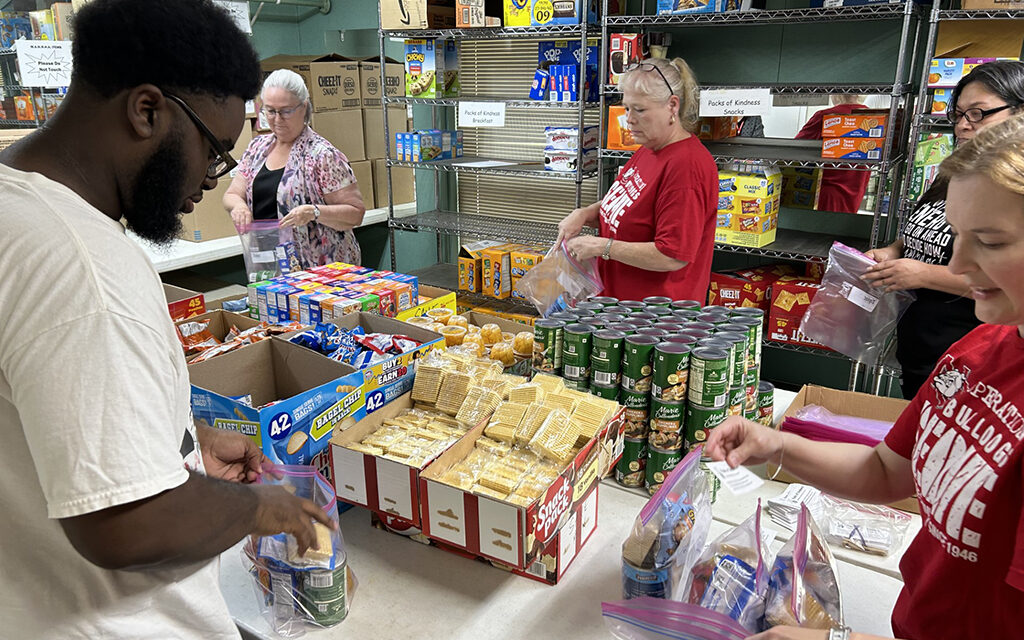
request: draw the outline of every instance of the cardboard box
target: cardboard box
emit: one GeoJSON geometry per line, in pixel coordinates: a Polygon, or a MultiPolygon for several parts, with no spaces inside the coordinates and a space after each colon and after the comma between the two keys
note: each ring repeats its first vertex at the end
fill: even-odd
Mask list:
{"type": "Polygon", "coordinates": [[[424,39],[409,39],[405,41],[405,95],[418,98],[438,98],[443,97],[444,91],[445,69],[445,40],[432,38],[424,39]]]}
{"type": "MultiPolygon", "coordinates": [[[[412,202],[416,201],[415,182],[415,170],[411,168],[397,167],[391,167],[392,197],[394,205],[412,202]]],[[[375,207],[380,208],[388,207],[387,174],[386,159],[373,159],[373,170],[375,197],[375,207]]]]}
{"type": "Polygon", "coordinates": [[[57,40],[72,40],[72,33],[74,10],[72,3],[68,2],[56,2],[51,5],[55,23],[57,40]]]}
{"type": "Polygon", "coordinates": [[[919,139],[911,169],[911,176],[907,199],[914,202],[921,197],[929,187],[937,176],[939,167],[942,161],[952,153],[954,143],[952,134],[922,134],[919,139]]]}
{"type": "Polygon", "coordinates": [[[698,120],[698,128],[697,132],[700,139],[711,140],[717,140],[729,138],[737,136],[739,133],[741,118],[737,117],[703,117],[698,120]]]}
{"type": "Polygon", "coordinates": [[[715,235],[715,242],[730,245],[757,248],[766,246],[774,242],[776,238],[777,228],[773,228],[769,231],[765,233],[753,233],[737,231],[730,229],[726,229],[716,228],[715,235]]]}
{"type": "Polygon", "coordinates": [[[439,308],[446,308],[454,312],[457,310],[456,303],[456,294],[445,289],[424,285],[419,286],[419,293],[420,303],[413,308],[405,311],[399,312],[395,319],[405,321],[412,317],[425,315],[428,310],[439,308]]]}
{"type": "Polygon", "coordinates": [[[168,284],[162,284],[171,319],[175,321],[193,317],[206,312],[204,295],[200,293],[168,284]]]}
{"type": "Polygon", "coordinates": [[[380,24],[382,29],[399,30],[413,30],[454,28],[456,24],[455,17],[455,8],[453,0],[379,0],[379,6],[380,24]]]}
{"type": "Polygon", "coordinates": [[[312,128],[342,152],[350,162],[366,160],[363,134],[363,113],[360,109],[318,113],[314,113],[312,120],[312,128]]]}
{"type": "Polygon", "coordinates": [[[459,289],[471,292],[481,292],[483,284],[482,262],[483,250],[505,244],[499,241],[484,240],[473,243],[461,245],[458,261],[459,289]]]}
{"type": "Polygon", "coordinates": [[[860,138],[823,138],[822,158],[840,159],[881,160],[882,148],[884,144],[883,140],[860,138]]]}
{"type": "Polygon", "coordinates": [[[481,254],[482,294],[498,299],[505,299],[511,296],[511,252],[523,247],[519,244],[506,244],[484,249],[481,254]]]}
{"type": "Polygon", "coordinates": [[[238,234],[230,214],[223,208],[222,199],[233,179],[226,176],[218,180],[217,187],[211,191],[204,192],[203,199],[196,205],[192,213],[181,216],[182,230],[178,237],[189,242],[203,242],[215,239],[233,237],[238,234]]]}
{"type": "MultiPolygon", "coordinates": [[[[188,322],[195,322],[209,320],[207,329],[214,337],[223,342],[232,327],[236,327],[239,331],[243,331],[257,326],[261,323],[246,315],[224,311],[218,307],[202,314],[175,322],[175,326],[188,322]]],[[[209,303],[209,307],[213,308],[213,303],[209,303]]]]}
{"type": "Polygon", "coordinates": [[[550,565],[546,572],[535,565],[539,562],[545,565],[545,552],[558,533],[569,526],[570,534],[565,537],[563,550],[573,558],[581,543],[579,535],[571,532],[571,528],[580,526],[579,506],[590,503],[584,518],[590,528],[597,521],[588,517],[597,507],[597,485],[621,453],[624,409],[620,409],[605,428],[581,450],[543,496],[526,508],[479,496],[442,483],[438,480],[450,467],[468,454],[482,433],[484,424],[477,426],[419,475],[419,495],[421,499],[421,527],[424,534],[435,541],[513,568],[513,572],[553,583],[562,575],[550,565]]]}
{"type": "Polygon", "coordinates": [[[816,209],[818,205],[822,180],[822,170],[814,168],[792,167],[787,167],[782,170],[783,181],[781,206],[806,209],[816,209]]]}
{"type": "Polygon", "coordinates": [[[767,339],[777,342],[817,348],[824,350],[831,350],[803,334],[801,330],[802,317],[785,314],[776,314],[772,309],[766,329],[766,335],[767,339]]]}
{"type": "MultiPolygon", "coordinates": [[[[378,159],[387,157],[383,118],[383,111],[380,107],[373,109],[364,109],[362,118],[363,124],[364,155],[368,159],[378,159]]],[[[387,111],[388,117],[388,125],[391,135],[405,132],[407,123],[406,111],[405,107],[389,107],[387,111]]]]}
{"type": "Polygon", "coordinates": [[[309,90],[314,113],[357,109],[361,107],[359,65],[358,61],[348,60],[336,53],[319,56],[276,55],[261,61],[261,68],[266,76],[275,69],[290,69],[302,76],[309,90]]]}
{"type": "Polygon", "coordinates": [[[53,41],[57,40],[56,25],[52,11],[48,9],[43,10],[29,11],[28,14],[32,26],[33,40],[42,40],[53,41]]]}
{"type": "Polygon", "coordinates": [[[769,198],[780,192],[782,184],[782,174],[777,167],[768,167],[761,171],[753,172],[719,171],[719,195],[733,195],[748,198],[769,198]]]}
{"type": "MultiPolygon", "coordinates": [[[[381,64],[379,58],[359,61],[359,78],[361,105],[361,109],[375,108],[380,109],[383,104],[382,97],[400,97],[405,95],[404,70],[403,64],[390,58],[385,59],[384,91],[382,96],[381,87],[381,64]]],[[[405,130],[403,126],[400,130],[405,130]]]]}
{"type": "Polygon", "coordinates": [[[357,162],[350,162],[351,167],[361,194],[364,206],[366,210],[372,210],[375,206],[374,184],[371,161],[359,161],[357,162]]]}
{"type": "Polygon", "coordinates": [[[460,78],[460,64],[459,60],[460,54],[460,43],[453,39],[444,40],[444,68],[443,97],[458,97],[461,91],[460,78]]]}
{"type": "MultiPolygon", "coordinates": [[[[795,416],[799,410],[808,405],[818,405],[834,413],[870,419],[895,422],[909,404],[909,400],[877,396],[858,392],[844,391],[809,384],[802,387],[784,414],[783,418],[795,416]]],[[[919,504],[914,497],[891,503],[892,507],[919,514],[919,504]]],[[[795,477],[783,470],[777,475],[776,480],[783,482],[800,482],[795,477]]],[[[768,473],[773,474],[776,466],[769,464],[768,473]]],[[[781,427],[781,421],[773,426],[777,429],[781,427]]]]}
{"type": "Polygon", "coordinates": [[[216,427],[235,430],[251,436],[254,431],[264,453],[273,463],[312,465],[330,474],[328,443],[335,428],[344,428],[365,416],[362,373],[310,350],[275,337],[190,366],[189,373],[192,385],[192,407],[194,417],[216,427]],[[271,402],[276,403],[261,409],[255,409],[271,402]],[[249,397],[249,404],[243,401],[238,397],[249,397]]]}
{"type": "Polygon", "coordinates": [[[820,281],[793,275],[780,277],[772,284],[771,297],[771,309],[773,314],[793,316],[801,319],[820,287],[820,281]]]}
{"type": "Polygon", "coordinates": [[[609,58],[608,67],[609,71],[608,82],[613,85],[617,85],[621,76],[630,65],[641,61],[648,57],[647,39],[643,34],[627,33],[611,33],[609,41],[609,58]]]}
{"type": "Polygon", "coordinates": [[[837,114],[824,116],[822,120],[822,138],[844,137],[855,138],[884,138],[888,119],[888,110],[860,110],[851,114],[837,114]]]}
{"type": "Polygon", "coordinates": [[[634,150],[639,149],[641,145],[635,142],[628,127],[627,118],[624,107],[620,105],[612,105],[608,109],[606,148],[610,149],[629,150],[634,150]]]}
{"type": "Polygon", "coordinates": [[[501,27],[501,18],[491,16],[500,16],[502,12],[502,0],[456,0],[456,28],[470,28],[501,27]]]}
{"type": "Polygon", "coordinates": [[[797,270],[789,265],[767,265],[759,267],[718,273],[711,273],[711,277],[707,304],[730,307],[756,307],[767,311],[770,306],[772,284],[783,276],[796,274],[797,270]]]}

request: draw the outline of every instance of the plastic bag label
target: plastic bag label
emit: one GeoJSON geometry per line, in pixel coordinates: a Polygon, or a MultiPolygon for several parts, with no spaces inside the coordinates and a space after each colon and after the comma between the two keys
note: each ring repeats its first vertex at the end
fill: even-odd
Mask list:
{"type": "Polygon", "coordinates": [[[879,298],[871,295],[854,286],[849,283],[842,284],[843,296],[851,302],[868,312],[873,312],[879,301],[879,298]]]}
{"type": "Polygon", "coordinates": [[[764,481],[745,467],[741,466],[734,469],[729,467],[728,463],[724,461],[707,463],[708,469],[736,496],[742,495],[755,490],[763,485],[764,481]]]}

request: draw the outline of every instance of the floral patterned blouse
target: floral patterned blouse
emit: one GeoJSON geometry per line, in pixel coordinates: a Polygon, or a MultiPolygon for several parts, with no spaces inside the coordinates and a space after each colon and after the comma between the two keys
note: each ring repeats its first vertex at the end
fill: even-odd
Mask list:
{"type": "MultiPolygon", "coordinates": [[[[278,217],[282,218],[295,207],[306,204],[325,205],[324,195],[338,191],[357,182],[345,155],[307,125],[294,143],[285,166],[277,194],[278,217]]],[[[339,231],[316,222],[312,222],[304,226],[295,226],[293,235],[301,266],[307,268],[338,261],[359,265],[361,260],[361,252],[353,231],[339,231]]],[[[238,165],[238,172],[246,179],[246,203],[252,211],[252,187],[254,179],[264,165],[271,149],[277,140],[273,133],[256,137],[249,145],[238,165]]]]}

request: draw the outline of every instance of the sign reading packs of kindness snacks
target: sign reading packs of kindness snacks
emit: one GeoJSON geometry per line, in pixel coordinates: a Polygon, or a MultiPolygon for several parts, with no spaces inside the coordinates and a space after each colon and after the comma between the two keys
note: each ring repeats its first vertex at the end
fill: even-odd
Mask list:
{"type": "Polygon", "coordinates": [[[767,116],[772,106],[772,97],[769,89],[709,89],[700,91],[700,105],[699,116],[704,117],[753,116],[767,116]]]}

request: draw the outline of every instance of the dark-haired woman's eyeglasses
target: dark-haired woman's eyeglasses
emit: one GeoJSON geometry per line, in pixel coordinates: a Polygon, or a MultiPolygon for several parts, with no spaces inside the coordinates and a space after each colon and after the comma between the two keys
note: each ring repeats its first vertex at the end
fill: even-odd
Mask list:
{"type": "Polygon", "coordinates": [[[671,85],[658,66],[649,62],[635,62],[625,67],[624,71],[627,72],[637,69],[641,69],[650,72],[648,71],[655,70],[665,83],[666,87],[669,89],[670,95],[674,94],[671,85]]]}
{"type": "Polygon", "coordinates": [[[991,109],[985,110],[978,108],[973,108],[962,111],[954,109],[947,112],[947,119],[951,124],[956,125],[961,118],[965,118],[969,123],[976,124],[981,122],[986,118],[996,113],[1009,109],[1014,108],[1014,105],[1005,105],[991,109]]]}
{"type": "Polygon", "coordinates": [[[232,169],[236,167],[237,163],[212,132],[203,122],[199,116],[180,98],[164,90],[163,95],[179,106],[193,122],[199,131],[207,138],[216,154],[216,156],[207,169],[207,178],[217,179],[225,175],[232,169]]]}

